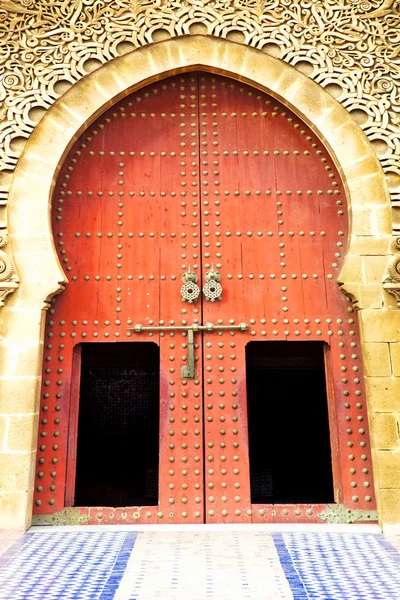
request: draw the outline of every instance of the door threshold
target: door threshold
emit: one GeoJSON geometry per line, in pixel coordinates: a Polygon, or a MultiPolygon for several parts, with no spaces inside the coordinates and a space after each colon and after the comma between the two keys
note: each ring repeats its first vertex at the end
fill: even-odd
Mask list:
{"type": "Polygon", "coordinates": [[[377,534],[382,533],[381,527],[377,524],[370,523],[362,524],[327,524],[323,523],[297,524],[255,524],[247,523],[245,524],[164,524],[134,525],[90,525],[32,526],[29,530],[30,533],[34,533],[71,532],[75,531],[86,532],[98,532],[99,530],[153,532],[158,532],[163,531],[174,532],[237,531],[242,532],[246,531],[283,532],[315,532],[362,533],[377,534]]]}

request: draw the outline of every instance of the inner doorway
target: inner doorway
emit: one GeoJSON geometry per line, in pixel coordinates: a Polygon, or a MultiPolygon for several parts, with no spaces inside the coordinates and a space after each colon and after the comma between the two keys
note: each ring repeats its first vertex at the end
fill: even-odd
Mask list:
{"type": "MultiPolygon", "coordinates": [[[[331,503],[365,511],[374,503],[358,328],[353,309],[335,282],[346,252],[347,226],[346,196],[336,165],[319,139],[294,113],[270,96],[231,79],[205,73],[187,73],[163,80],[127,97],[101,115],[73,146],[60,172],[54,197],[53,224],[56,247],[69,279],[66,291],[54,300],[47,319],[35,509],[38,515],[74,507],[89,522],[223,522],[316,521],[331,503]],[[109,506],[105,503],[77,505],[73,487],[79,473],[79,416],[79,402],[74,401],[79,383],[74,366],[77,346],[98,345],[93,361],[104,365],[122,344],[144,346],[152,342],[159,351],[158,502],[137,505],[109,506]],[[330,466],[313,465],[314,478],[331,480],[333,492],[318,495],[286,491],[269,502],[264,495],[251,494],[247,390],[254,395],[258,385],[254,369],[246,370],[246,345],[264,343],[324,346],[326,402],[328,407],[330,466]],[[100,356],[103,343],[111,354],[100,356]]],[[[328,434],[313,404],[314,425],[328,434]]],[[[288,421],[279,422],[282,440],[288,439],[288,421]]],[[[292,411],[303,416],[306,408],[299,398],[292,411]]],[[[81,481],[91,467],[83,463],[81,481]]],[[[297,449],[292,470],[302,453],[297,449]]],[[[268,417],[260,408],[260,420],[268,417]]]]}
{"type": "Polygon", "coordinates": [[[321,504],[334,502],[332,458],[329,429],[328,404],[324,354],[327,349],[322,342],[288,342],[250,342],[246,347],[246,369],[251,495],[252,504],[321,504]]]}
{"type": "Polygon", "coordinates": [[[159,435],[159,347],[153,343],[136,344],[127,342],[119,344],[91,343],[78,345],[75,350],[76,371],[74,375],[77,383],[75,394],[79,391],[79,397],[71,399],[76,405],[74,412],[78,417],[77,454],[74,488],[71,504],[79,506],[135,506],[158,505],[159,435]]]}
{"type": "MultiPolygon", "coordinates": [[[[77,384],[73,401],[77,403],[74,412],[78,417],[78,435],[75,485],[71,504],[79,506],[158,506],[159,436],[159,347],[153,343],[124,343],[117,344],[96,343],[80,344],[75,348],[75,379],[77,384]]],[[[249,342],[246,347],[246,384],[248,419],[251,504],[316,504],[333,502],[333,480],[323,342],[249,342]],[[296,455],[296,469],[292,466],[296,455]],[[315,479],[315,470],[320,475],[315,479]]]]}

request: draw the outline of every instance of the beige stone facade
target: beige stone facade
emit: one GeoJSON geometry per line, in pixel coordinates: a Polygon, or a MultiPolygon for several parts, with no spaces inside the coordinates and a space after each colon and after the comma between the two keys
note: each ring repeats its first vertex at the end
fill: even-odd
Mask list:
{"type": "Polygon", "coordinates": [[[350,310],[357,310],[361,329],[372,449],[379,518],[381,525],[400,524],[400,311],[396,301],[400,296],[400,243],[397,234],[397,196],[400,191],[398,161],[400,130],[398,125],[395,80],[396,64],[387,47],[389,36],[399,35],[400,18],[392,6],[382,11],[377,1],[365,8],[349,3],[338,10],[332,2],[317,2],[298,11],[289,4],[281,11],[271,3],[235,2],[222,4],[201,2],[174,3],[154,2],[133,3],[105,2],[101,16],[92,14],[91,32],[76,32],[77,15],[71,7],[63,37],[54,33],[50,47],[42,40],[28,53],[27,38],[16,32],[16,23],[31,23],[31,42],[37,31],[55,31],[55,23],[62,18],[56,7],[50,15],[48,3],[38,12],[41,2],[26,1],[4,10],[8,24],[7,49],[18,36],[20,63],[5,59],[0,91],[5,102],[1,115],[3,180],[1,189],[0,288],[5,305],[1,312],[0,383],[0,527],[27,529],[31,519],[45,309],[53,295],[61,292],[66,280],[55,254],[49,216],[54,183],[62,161],[75,139],[105,108],[144,85],[175,73],[197,70],[216,72],[245,82],[280,99],[315,131],[334,157],[346,187],[351,230],[346,260],[338,281],[352,300],[350,310]],[[343,30],[356,49],[352,52],[336,38],[328,44],[332,32],[331,21],[339,32],[343,30]],[[48,48],[47,57],[36,51],[35,47],[48,48]],[[361,29],[368,25],[368,43],[361,29]]]}

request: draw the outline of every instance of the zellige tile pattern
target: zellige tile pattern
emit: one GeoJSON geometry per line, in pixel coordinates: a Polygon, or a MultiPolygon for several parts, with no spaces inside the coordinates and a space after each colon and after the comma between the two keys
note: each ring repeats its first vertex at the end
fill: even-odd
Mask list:
{"type": "Polygon", "coordinates": [[[392,545],[380,535],[325,533],[295,533],[272,534],[278,550],[280,561],[287,577],[290,581],[294,600],[306,599],[315,600],[400,600],[400,583],[399,554],[392,545]]]}
{"type": "Polygon", "coordinates": [[[47,533],[25,534],[0,558],[0,600],[6,600],[93,600],[111,600],[114,596],[136,538],[137,533],[115,532],[82,532],[73,533],[51,532],[47,533]]]}
{"type": "Polygon", "coordinates": [[[15,541],[9,548],[10,533],[0,533],[0,548],[6,549],[0,557],[0,600],[400,600],[400,553],[395,546],[400,540],[394,536],[389,539],[375,533],[357,533],[357,525],[350,534],[331,531],[285,531],[274,533],[256,527],[252,529],[224,529],[140,530],[107,529],[70,531],[64,528],[32,529],[27,534],[14,534],[15,541]]]}

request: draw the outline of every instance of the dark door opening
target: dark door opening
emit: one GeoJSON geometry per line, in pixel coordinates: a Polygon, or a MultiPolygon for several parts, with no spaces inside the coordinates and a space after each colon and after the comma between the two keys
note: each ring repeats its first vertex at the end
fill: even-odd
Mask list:
{"type": "Polygon", "coordinates": [[[278,342],[251,342],[246,347],[247,392],[251,493],[252,504],[278,503],[325,503],[334,502],[332,463],[324,359],[324,344],[319,342],[278,342]]]}
{"type": "Polygon", "coordinates": [[[145,506],[158,505],[159,426],[159,373],[160,365],[159,348],[155,343],[139,342],[93,343],[82,344],[76,476],[74,504],[78,506],[145,506]]]}

